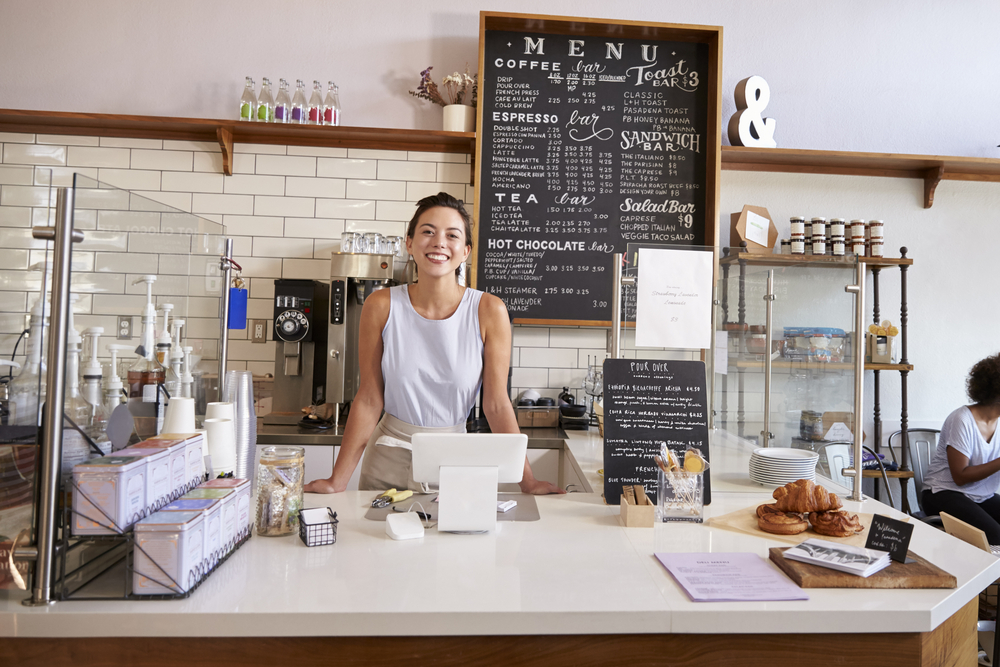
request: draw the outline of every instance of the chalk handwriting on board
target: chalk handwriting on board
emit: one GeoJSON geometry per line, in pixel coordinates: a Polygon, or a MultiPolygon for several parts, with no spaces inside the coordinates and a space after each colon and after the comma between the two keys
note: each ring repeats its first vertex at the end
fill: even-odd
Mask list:
{"type": "MultiPolygon", "coordinates": [[[[604,460],[605,466],[605,500],[611,504],[619,503],[622,484],[643,484],[651,498],[655,498],[657,485],[657,469],[652,457],[659,452],[661,444],[681,452],[690,448],[698,451],[708,461],[707,394],[705,387],[705,363],[698,361],[669,361],[610,359],[604,363],[605,417],[604,460]]],[[[710,478],[706,472],[705,483],[706,504],[710,503],[710,478]]]]}
{"type": "Polygon", "coordinates": [[[522,320],[609,321],[612,300],[611,253],[624,252],[629,242],[703,245],[706,240],[706,213],[710,205],[707,146],[711,116],[709,98],[710,49],[707,43],[629,38],[602,38],[572,34],[527,34],[513,30],[487,30],[483,34],[484,64],[480,100],[483,110],[479,141],[482,150],[477,223],[476,287],[503,298],[512,316],[522,320]]]}
{"type": "Polygon", "coordinates": [[[913,529],[913,524],[875,514],[873,519],[866,544],[866,548],[888,551],[891,559],[900,562],[905,562],[913,529]]]}

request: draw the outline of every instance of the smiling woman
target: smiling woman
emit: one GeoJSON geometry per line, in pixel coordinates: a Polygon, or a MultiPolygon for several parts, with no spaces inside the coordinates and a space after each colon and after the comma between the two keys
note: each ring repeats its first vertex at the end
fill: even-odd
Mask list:
{"type": "MultiPolygon", "coordinates": [[[[506,387],[511,345],[510,322],[506,307],[499,298],[458,284],[456,277],[472,250],[471,218],[461,201],[444,192],[420,200],[407,229],[406,246],[417,267],[419,282],[379,291],[367,299],[362,311],[359,350],[361,384],[346,425],[340,453],[329,478],[313,481],[305,488],[305,492],[328,493],[343,491],[364,452],[359,488],[363,490],[409,489],[423,490],[412,478],[411,436],[417,432],[465,432],[465,421],[482,386],[484,411],[493,433],[519,433],[506,387]]],[[[553,484],[535,479],[526,459],[521,489],[525,493],[543,494],[564,492],[553,484]]]]}

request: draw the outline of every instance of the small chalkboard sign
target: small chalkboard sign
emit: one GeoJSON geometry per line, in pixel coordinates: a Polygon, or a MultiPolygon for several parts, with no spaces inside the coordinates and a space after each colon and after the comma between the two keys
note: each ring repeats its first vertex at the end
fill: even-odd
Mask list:
{"type": "Polygon", "coordinates": [[[873,519],[866,543],[866,548],[888,551],[891,559],[900,562],[906,562],[908,548],[912,534],[913,528],[912,524],[875,514],[873,519]]]}
{"type": "MultiPolygon", "coordinates": [[[[607,504],[619,504],[623,485],[643,484],[651,499],[655,499],[657,488],[657,467],[653,459],[663,443],[670,449],[682,454],[688,449],[696,449],[705,460],[709,460],[708,411],[705,363],[699,361],[624,359],[609,359],[604,362],[604,493],[607,504]]],[[[711,502],[710,469],[704,475],[704,505],[711,502]]]]}

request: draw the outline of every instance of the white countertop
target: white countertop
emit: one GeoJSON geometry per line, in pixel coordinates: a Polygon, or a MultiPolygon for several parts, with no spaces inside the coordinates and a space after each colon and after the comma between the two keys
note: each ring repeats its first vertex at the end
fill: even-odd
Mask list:
{"type": "MultiPolygon", "coordinates": [[[[751,603],[691,603],[653,556],[654,551],[752,552],[764,557],[776,541],[703,525],[663,523],[653,528],[625,528],[618,522],[618,506],[605,506],[600,496],[602,445],[595,433],[572,432],[567,445],[595,492],[537,498],[541,521],[500,524],[495,535],[455,535],[429,530],[422,540],[396,542],[385,536],[383,523],[364,520],[372,492],[351,492],[329,496],[306,495],[307,506],[329,506],[339,513],[338,544],[307,549],[297,537],[254,537],[185,601],[61,602],[46,608],[22,607],[23,591],[0,591],[0,636],[339,636],[524,634],[856,632],[925,632],[934,629],[1000,576],[1000,560],[920,523],[915,528],[910,549],[958,577],[957,590],[808,589],[810,601],[751,603]]],[[[722,437],[713,446],[713,502],[705,514],[719,515],[768,500],[770,491],[740,478],[739,469],[750,450],[722,437]]],[[[846,502],[848,510],[899,515],[885,505],[869,500],[862,504],[846,502]]]]}

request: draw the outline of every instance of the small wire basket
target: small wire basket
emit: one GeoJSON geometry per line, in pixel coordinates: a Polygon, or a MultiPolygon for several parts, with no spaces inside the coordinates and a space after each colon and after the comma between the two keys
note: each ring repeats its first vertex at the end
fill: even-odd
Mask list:
{"type": "Polygon", "coordinates": [[[337,513],[327,506],[326,508],[313,508],[302,510],[299,516],[299,537],[307,547],[322,546],[336,543],[338,522],[337,513]]]}

